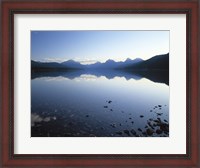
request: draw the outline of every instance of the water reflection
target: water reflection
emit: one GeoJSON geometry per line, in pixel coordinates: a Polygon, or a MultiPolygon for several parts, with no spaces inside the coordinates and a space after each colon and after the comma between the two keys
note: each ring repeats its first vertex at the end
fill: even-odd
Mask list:
{"type": "Polygon", "coordinates": [[[108,79],[112,79],[116,77],[123,77],[127,80],[132,79],[139,80],[142,78],[146,78],[154,82],[163,83],[169,85],[169,72],[167,71],[158,71],[154,70],[150,71],[138,71],[130,72],[132,71],[113,70],[105,70],[101,69],[103,70],[79,70],[63,71],[45,72],[36,72],[32,73],[31,78],[32,79],[38,78],[41,77],[56,77],[61,76],[69,79],[73,79],[81,76],[82,75],[92,75],[98,77],[104,76],[108,79]]]}
{"type": "Polygon", "coordinates": [[[32,73],[31,90],[31,136],[34,137],[94,137],[92,136],[101,137],[138,137],[140,136],[145,137],[149,136],[158,137],[169,136],[169,98],[168,73],[163,71],[157,72],[131,72],[107,71],[96,71],[91,72],[87,71],[52,72],[32,73]]]}

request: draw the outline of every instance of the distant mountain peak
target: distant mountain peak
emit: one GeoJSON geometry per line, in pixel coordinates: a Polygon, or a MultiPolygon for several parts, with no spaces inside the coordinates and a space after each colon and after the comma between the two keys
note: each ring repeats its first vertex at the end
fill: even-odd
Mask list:
{"type": "Polygon", "coordinates": [[[104,63],[115,63],[115,61],[111,59],[109,59],[104,63]]]}
{"type": "Polygon", "coordinates": [[[128,57],[125,61],[125,62],[129,61],[133,61],[129,58],[128,57]]]}
{"type": "Polygon", "coordinates": [[[136,58],[133,60],[139,60],[143,61],[144,60],[140,58],[136,58]]]}
{"type": "Polygon", "coordinates": [[[75,61],[71,59],[63,62],[61,63],[80,63],[75,61]]]}

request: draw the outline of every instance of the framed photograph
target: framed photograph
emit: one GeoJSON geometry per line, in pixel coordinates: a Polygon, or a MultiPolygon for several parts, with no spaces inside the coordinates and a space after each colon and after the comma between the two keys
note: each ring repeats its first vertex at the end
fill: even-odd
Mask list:
{"type": "Polygon", "coordinates": [[[1,2],[2,9],[1,18],[1,108],[1,129],[2,167],[32,167],[36,166],[69,167],[136,167],[141,166],[145,167],[152,166],[199,167],[199,109],[198,105],[199,97],[199,8],[199,1],[160,1],[97,1],[58,1],[54,0],[36,1],[18,1],[6,0],[1,2]]]}

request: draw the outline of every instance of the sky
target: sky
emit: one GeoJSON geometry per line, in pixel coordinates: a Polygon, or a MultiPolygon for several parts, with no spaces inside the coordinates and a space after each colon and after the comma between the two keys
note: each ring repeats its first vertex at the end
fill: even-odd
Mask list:
{"type": "Polygon", "coordinates": [[[79,62],[83,64],[89,64],[97,62],[97,61],[104,62],[109,59],[117,61],[123,61],[128,58],[133,59],[137,58],[141,58],[144,60],[148,59],[156,55],[169,53],[169,31],[31,31],[31,59],[36,61],[47,62],[61,62],[66,61],[71,59],[79,62]]]}

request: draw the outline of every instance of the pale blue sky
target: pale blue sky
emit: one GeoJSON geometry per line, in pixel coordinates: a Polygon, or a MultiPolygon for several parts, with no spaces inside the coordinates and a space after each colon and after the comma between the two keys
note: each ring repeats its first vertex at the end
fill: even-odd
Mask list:
{"type": "Polygon", "coordinates": [[[55,61],[56,62],[62,62],[71,59],[78,61],[85,64],[92,63],[97,61],[104,62],[109,59],[112,59],[116,61],[123,61],[128,58],[134,59],[137,58],[141,58],[145,60],[159,54],[164,54],[169,52],[169,31],[31,31],[31,59],[36,61],[49,62],[55,61]]]}

